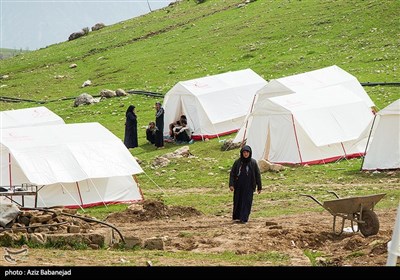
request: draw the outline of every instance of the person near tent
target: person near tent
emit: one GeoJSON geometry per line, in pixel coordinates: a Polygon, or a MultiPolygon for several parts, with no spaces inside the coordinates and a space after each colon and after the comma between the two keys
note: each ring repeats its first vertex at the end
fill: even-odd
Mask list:
{"type": "Polygon", "coordinates": [[[175,126],[173,130],[175,143],[180,144],[185,143],[189,143],[189,144],[193,143],[191,136],[192,133],[190,128],[187,124],[187,121],[184,119],[180,120],[181,126],[175,126]]]}
{"type": "Polygon", "coordinates": [[[240,158],[235,161],[230,171],[229,184],[230,191],[233,191],[233,213],[232,218],[234,222],[244,223],[248,222],[253,200],[253,194],[257,188],[257,193],[260,194],[262,189],[261,174],[256,160],[252,158],[252,150],[250,146],[246,145],[240,150],[240,158]]]}
{"type": "Polygon", "coordinates": [[[134,105],[130,105],[127,110],[125,115],[126,117],[125,126],[125,130],[124,143],[127,148],[133,148],[138,147],[137,125],[137,117],[135,113],[135,107],[134,105]]]}
{"type": "Polygon", "coordinates": [[[154,144],[155,144],[155,136],[157,129],[155,123],[156,122],[151,121],[146,129],[146,138],[149,143],[154,144]]]}
{"type": "Polygon", "coordinates": [[[155,120],[156,127],[155,142],[155,146],[158,148],[156,149],[160,149],[164,148],[163,129],[164,131],[164,110],[160,102],[156,102],[155,104],[156,114],[156,122],[155,120]]]}
{"type": "Polygon", "coordinates": [[[180,120],[178,120],[174,122],[169,124],[169,134],[171,138],[174,138],[174,128],[177,127],[181,126],[183,120],[187,121],[186,115],[181,115],[179,119],[180,120]]]}

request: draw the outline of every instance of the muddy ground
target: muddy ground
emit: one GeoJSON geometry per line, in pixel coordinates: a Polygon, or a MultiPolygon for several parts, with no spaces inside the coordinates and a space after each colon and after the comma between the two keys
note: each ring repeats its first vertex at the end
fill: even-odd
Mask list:
{"type": "MultiPolygon", "coordinates": [[[[253,265],[262,266],[282,265],[293,266],[308,266],[312,265],[331,266],[382,266],[386,264],[387,256],[387,242],[391,240],[396,213],[396,209],[384,211],[375,211],[378,216],[380,224],[379,234],[365,238],[359,233],[347,233],[337,236],[332,233],[332,216],[326,211],[283,216],[271,218],[251,218],[247,224],[238,224],[231,221],[230,217],[224,216],[207,216],[190,207],[168,207],[157,201],[148,201],[140,205],[136,205],[121,213],[112,214],[107,217],[106,221],[115,225],[121,231],[124,236],[136,236],[143,240],[154,237],[161,237],[164,241],[164,251],[171,252],[182,251],[208,253],[222,253],[228,251],[241,255],[274,251],[287,256],[285,260],[277,263],[272,261],[257,261],[253,265]],[[313,264],[305,254],[305,251],[313,255],[313,264]]],[[[119,265],[130,257],[124,256],[124,252],[109,248],[109,253],[104,257],[93,257],[94,250],[59,251],[51,249],[37,249],[29,248],[29,256],[21,259],[17,265],[27,266],[48,265],[98,266],[119,265]]],[[[232,265],[228,262],[220,262],[189,259],[191,260],[166,258],[158,261],[157,265],[174,266],[232,265]]],[[[1,258],[0,265],[5,266],[10,265],[1,258]]],[[[345,226],[349,227],[351,223],[347,222],[345,226]]],[[[145,264],[144,258],[139,264],[145,264]]],[[[137,265],[133,260],[131,265],[137,265]]]]}

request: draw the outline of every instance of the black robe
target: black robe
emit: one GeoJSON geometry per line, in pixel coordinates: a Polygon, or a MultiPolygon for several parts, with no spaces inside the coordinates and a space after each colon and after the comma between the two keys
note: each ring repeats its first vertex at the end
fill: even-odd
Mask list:
{"type": "Polygon", "coordinates": [[[156,113],[156,124],[157,130],[155,136],[155,146],[158,147],[163,147],[164,145],[163,133],[164,129],[164,109],[161,107],[156,113]]]}
{"type": "Polygon", "coordinates": [[[154,131],[149,128],[147,128],[146,131],[146,138],[151,144],[155,144],[155,138],[156,130],[154,130],[154,131]]]}
{"type": "Polygon", "coordinates": [[[230,174],[230,186],[234,186],[233,205],[233,209],[232,220],[239,220],[242,222],[247,222],[249,218],[251,211],[253,199],[253,194],[257,186],[257,190],[261,190],[262,187],[261,182],[261,178],[260,171],[257,164],[256,160],[252,159],[247,163],[242,162],[241,159],[237,159],[233,165],[230,174]]]}
{"type": "Polygon", "coordinates": [[[128,148],[133,148],[138,147],[137,125],[137,119],[136,114],[132,112],[128,112],[126,115],[125,131],[124,142],[125,146],[128,148]]]}

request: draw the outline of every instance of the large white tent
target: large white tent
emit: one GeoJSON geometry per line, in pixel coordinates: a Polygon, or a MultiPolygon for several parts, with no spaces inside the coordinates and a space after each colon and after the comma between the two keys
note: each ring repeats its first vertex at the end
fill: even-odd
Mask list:
{"type": "MultiPolygon", "coordinates": [[[[342,86],[332,86],[306,93],[290,94],[257,100],[252,113],[248,115],[248,124],[243,130],[247,140],[247,144],[253,148],[253,157],[258,160],[265,159],[275,163],[304,164],[316,164],[329,162],[344,158],[360,156],[364,154],[366,142],[368,136],[365,131],[374,115],[365,102],[342,86]]],[[[242,140],[238,134],[234,141],[238,142],[242,140]]]]}
{"type": "Polygon", "coordinates": [[[351,95],[356,95],[369,107],[373,107],[375,106],[373,102],[359,82],[354,76],[337,66],[331,66],[299,74],[272,80],[258,91],[256,93],[251,111],[247,115],[243,124],[235,138],[235,142],[244,141],[247,137],[247,128],[251,126],[252,117],[250,117],[253,111],[261,111],[265,100],[272,97],[295,94],[306,94],[318,92],[324,92],[329,91],[330,88],[338,86],[346,90],[345,92],[351,95]]]}
{"type": "MultiPolygon", "coordinates": [[[[144,171],[123,144],[121,140],[104,127],[98,123],[81,123],[79,124],[70,124],[37,126],[5,129],[1,129],[0,150],[1,154],[0,185],[10,187],[28,184],[35,185],[39,187],[37,202],[37,207],[48,207],[58,205],[69,207],[88,207],[97,205],[134,202],[143,199],[139,188],[133,176],[144,171]]],[[[32,197],[26,196],[25,201],[25,206],[33,206],[34,202],[32,197]]],[[[13,197],[16,201],[21,198],[13,197]]]]}
{"type": "Polygon", "coordinates": [[[400,99],[398,99],[377,113],[374,118],[370,133],[366,154],[362,166],[362,170],[375,170],[400,169],[400,99]]]}
{"type": "Polygon", "coordinates": [[[61,124],[65,123],[63,119],[59,116],[44,106],[28,108],[14,110],[2,111],[0,113],[0,129],[10,128],[31,126],[46,125],[61,124]]]}
{"type": "Polygon", "coordinates": [[[168,125],[178,119],[182,114],[187,116],[188,125],[193,131],[193,139],[198,140],[206,138],[213,138],[235,132],[240,128],[246,115],[250,110],[255,93],[267,83],[263,78],[250,69],[246,69],[191,80],[178,82],[165,96],[163,104],[165,110],[164,123],[164,135],[168,135],[169,128],[168,125]]]}
{"type": "Polygon", "coordinates": [[[257,98],[261,100],[266,98],[283,95],[297,93],[307,93],[339,85],[345,88],[350,92],[357,95],[366,103],[368,107],[376,106],[361,85],[357,78],[339,67],[335,65],[331,66],[311,71],[295,75],[272,80],[257,92],[257,98]]]}

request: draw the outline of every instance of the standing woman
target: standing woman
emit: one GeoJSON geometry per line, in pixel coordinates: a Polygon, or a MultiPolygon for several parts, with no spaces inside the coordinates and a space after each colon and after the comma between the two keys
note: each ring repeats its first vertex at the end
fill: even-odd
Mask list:
{"type": "Polygon", "coordinates": [[[155,120],[156,126],[155,145],[158,148],[156,149],[160,149],[164,148],[163,129],[164,131],[164,110],[162,107],[160,102],[156,102],[155,104],[156,114],[156,122],[155,120]]]}
{"type": "Polygon", "coordinates": [[[233,212],[232,219],[236,222],[245,223],[248,221],[251,210],[253,199],[253,194],[257,189],[257,193],[260,194],[262,189],[261,177],[259,168],[255,159],[252,159],[252,151],[250,146],[246,145],[240,150],[240,158],[235,161],[230,172],[229,186],[230,190],[234,192],[233,197],[233,212]]]}
{"type": "Polygon", "coordinates": [[[137,117],[135,113],[135,107],[134,105],[130,105],[127,110],[126,113],[125,131],[124,142],[125,145],[128,149],[138,147],[137,126],[137,117]]]}

